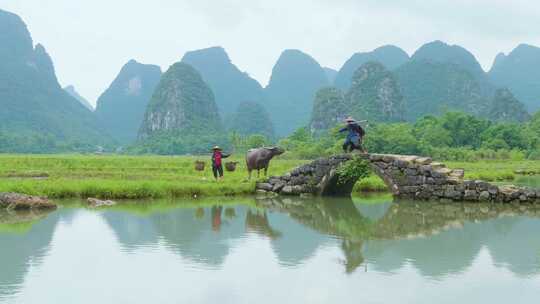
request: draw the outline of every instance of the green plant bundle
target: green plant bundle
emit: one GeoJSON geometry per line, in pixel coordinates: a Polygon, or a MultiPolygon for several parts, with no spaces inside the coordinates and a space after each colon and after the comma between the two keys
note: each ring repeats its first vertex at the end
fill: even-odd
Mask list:
{"type": "Polygon", "coordinates": [[[355,157],[350,161],[346,162],[341,165],[340,166],[337,171],[338,177],[338,184],[342,185],[350,183],[368,177],[371,173],[371,169],[370,165],[368,161],[359,157],[355,157]]]}

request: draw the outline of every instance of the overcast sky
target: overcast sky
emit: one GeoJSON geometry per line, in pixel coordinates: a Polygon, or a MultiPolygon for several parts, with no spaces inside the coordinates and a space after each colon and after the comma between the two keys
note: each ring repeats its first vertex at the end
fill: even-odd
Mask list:
{"type": "Polygon", "coordinates": [[[27,23],[35,43],[43,43],[53,59],[61,85],[73,84],[79,92],[93,103],[108,86],[125,63],[132,58],[141,62],[160,65],[164,71],[173,63],[180,60],[186,51],[219,45],[224,47],[235,64],[265,85],[268,81],[272,67],[283,49],[296,48],[310,54],[323,65],[337,69],[356,51],[369,51],[384,44],[395,44],[411,54],[424,43],[437,40],[460,45],[473,52],[485,69],[489,69],[497,52],[509,52],[521,42],[540,46],[540,6],[537,0],[90,0],[0,0],[0,8],[16,13],[27,23]]]}

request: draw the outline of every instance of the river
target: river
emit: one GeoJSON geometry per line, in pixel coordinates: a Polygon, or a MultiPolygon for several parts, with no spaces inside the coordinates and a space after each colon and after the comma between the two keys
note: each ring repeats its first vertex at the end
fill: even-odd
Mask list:
{"type": "Polygon", "coordinates": [[[66,202],[56,211],[46,214],[27,213],[17,214],[0,213],[0,303],[347,303],[535,303],[540,297],[540,206],[519,206],[457,203],[453,204],[394,202],[387,195],[352,199],[261,199],[250,198],[122,203],[112,208],[96,210],[88,209],[75,202],[66,202]]]}

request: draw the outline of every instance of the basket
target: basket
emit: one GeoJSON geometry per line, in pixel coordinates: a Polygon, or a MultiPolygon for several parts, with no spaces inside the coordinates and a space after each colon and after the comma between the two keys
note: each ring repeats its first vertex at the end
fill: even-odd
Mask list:
{"type": "Polygon", "coordinates": [[[237,167],[238,162],[226,162],[225,165],[226,171],[230,172],[234,172],[236,169],[236,165],[237,167]]]}
{"type": "Polygon", "coordinates": [[[205,162],[203,161],[195,161],[195,170],[198,171],[204,171],[205,169],[205,162]]]}

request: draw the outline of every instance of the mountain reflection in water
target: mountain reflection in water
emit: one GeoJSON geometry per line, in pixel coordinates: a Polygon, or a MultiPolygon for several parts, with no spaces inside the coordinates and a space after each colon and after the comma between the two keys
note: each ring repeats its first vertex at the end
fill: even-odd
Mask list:
{"type": "MultiPolygon", "coordinates": [[[[239,253],[250,244],[257,248],[269,244],[279,267],[295,269],[315,259],[322,252],[337,252],[332,263],[347,275],[374,271],[388,276],[412,266],[423,278],[438,280],[463,273],[470,269],[482,250],[487,250],[496,268],[504,268],[523,280],[540,274],[540,239],[537,234],[540,229],[540,206],[534,205],[517,206],[494,204],[455,204],[396,202],[368,204],[347,199],[275,199],[244,199],[238,204],[216,202],[204,207],[184,207],[180,204],[166,204],[158,208],[139,208],[140,203],[95,211],[76,208],[63,208],[49,214],[14,214],[0,213],[0,301],[23,293],[30,269],[38,269],[60,251],[89,256],[96,244],[104,242],[103,251],[94,255],[123,254],[141,257],[141,261],[158,262],[150,259],[150,252],[167,251],[177,256],[192,269],[219,271],[233,253],[239,253]],[[81,239],[90,237],[95,241],[84,246],[72,246],[66,241],[78,236],[67,236],[72,227],[77,230],[81,239]],[[79,222],[84,222],[86,227],[78,227],[79,222]]],[[[267,256],[261,256],[255,264],[271,264],[267,256]]],[[[324,275],[326,270],[320,269],[320,275],[324,275]]]]}

